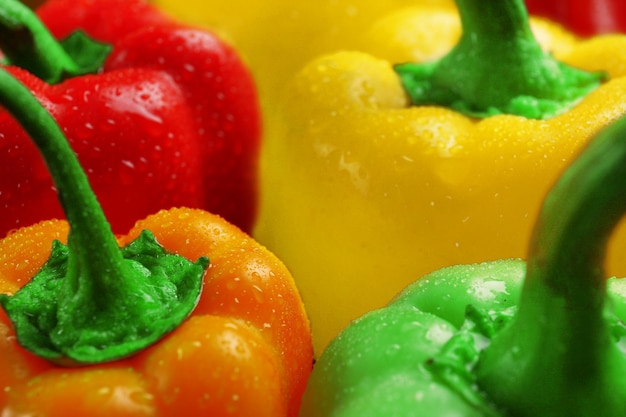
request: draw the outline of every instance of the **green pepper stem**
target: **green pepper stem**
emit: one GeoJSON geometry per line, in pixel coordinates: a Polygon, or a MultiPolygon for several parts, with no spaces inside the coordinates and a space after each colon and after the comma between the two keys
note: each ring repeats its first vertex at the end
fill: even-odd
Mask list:
{"type": "Polygon", "coordinates": [[[433,63],[419,64],[412,63],[397,65],[396,69],[414,105],[444,105],[473,116],[484,117],[499,113],[515,114],[530,118],[547,118],[563,111],[599,85],[603,75],[589,73],[570,67],[557,61],[544,51],[534,37],[530,27],[523,0],[456,0],[462,22],[463,32],[458,44],[443,58],[433,63]]]}
{"type": "Polygon", "coordinates": [[[133,354],[156,341],[180,324],[195,307],[202,287],[202,277],[208,262],[205,257],[194,263],[176,255],[167,254],[151,237],[145,234],[121,250],[78,160],[55,120],[22,83],[13,77],[4,69],[0,69],[0,103],[15,117],[38,147],[47,165],[58,191],[59,199],[70,225],[67,251],[55,245],[50,259],[39,274],[13,296],[0,295],[0,302],[15,325],[19,343],[33,352],[61,364],[104,362],[133,354]],[[38,301],[45,300],[47,304],[41,305],[38,301]]]}
{"type": "Polygon", "coordinates": [[[92,41],[81,32],[76,32],[63,42],[59,43],[41,22],[33,11],[18,0],[3,0],[0,9],[0,46],[5,58],[4,63],[21,67],[49,83],[56,83],[62,81],[65,77],[95,72],[102,64],[111,49],[109,45],[92,41]]]}
{"type": "Polygon", "coordinates": [[[526,278],[517,315],[512,324],[492,341],[479,362],[478,372],[480,385],[496,403],[509,409],[516,416],[576,416],[601,415],[605,417],[623,416],[626,410],[626,358],[618,348],[608,318],[610,314],[605,304],[607,288],[603,265],[610,236],[626,209],[626,117],[600,134],[570,167],[547,196],[531,240],[526,278]]]}

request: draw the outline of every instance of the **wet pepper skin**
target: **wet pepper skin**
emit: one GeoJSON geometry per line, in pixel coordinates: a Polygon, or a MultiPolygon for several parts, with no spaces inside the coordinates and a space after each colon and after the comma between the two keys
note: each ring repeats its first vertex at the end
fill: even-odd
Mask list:
{"type": "MultiPolygon", "coordinates": [[[[461,31],[455,7],[418,7],[382,17],[363,37],[362,52],[339,52],[314,59],[294,78],[285,100],[280,133],[267,141],[263,203],[255,236],[277,254],[296,276],[312,322],[316,352],[321,353],[329,340],[355,317],[384,304],[411,281],[443,266],[523,256],[536,210],[549,185],[580,146],[599,129],[626,112],[626,37],[617,35],[580,40],[544,21],[532,25],[537,40],[561,61],[589,71],[606,70],[611,79],[580,101],[579,105],[549,120],[531,120],[520,116],[498,115],[478,120],[439,106],[411,106],[393,68],[394,63],[431,61],[451,50],[461,31]]],[[[610,274],[625,275],[626,267],[622,256],[609,256],[610,274]]],[[[623,246],[626,235],[618,232],[616,238],[623,246]]]]}
{"type": "MultiPolygon", "coordinates": [[[[160,212],[141,221],[126,235],[119,238],[120,245],[126,245],[144,229],[150,229],[164,247],[189,259],[210,256],[211,266],[205,276],[204,288],[198,305],[190,318],[166,338],[134,357],[106,364],[72,369],[56,367],[17,346],[12,328],[4,312],[0,313],[0,410],[7,416],[35,415],[56,416],[190,416],[295,416],[312,362],[311,334],[303,306],[290,274],[280,261],[238,228],[218,217],[201,210],[173,209],[160,212]]],[[[26,283],[49,256],[52,239],[65,240],[69,229],[66,221],[46,221],[21,229],[0,241],[0,293],[13,292],[26,283]]]]}
{"type": "MultiPolygon", "coordinates": [[[[115,233],[125,233],[137,219],[173,206],[202,208],[221,215],[249,232],[256,216],[258,155],[260,140],[260,118],[255,87],[250,74],[235,50],[211,33],[177,23],[146,2],[139,0],[51,0],[40,7],[37,12],[43,22],[58,39],[80,27],[97,40],[112,44],[113,49],[99,74],[70,78],[58,84],[50,85],[18,68],[10,67],[10,71],[31,89],[62,126],[87,173],[115,233]]],[[[7,114],[0,114],[0,151],[4,159],[0,169],[0,234],[41,220],[63,216],[52,182],[36,149],[7,114]]]]}

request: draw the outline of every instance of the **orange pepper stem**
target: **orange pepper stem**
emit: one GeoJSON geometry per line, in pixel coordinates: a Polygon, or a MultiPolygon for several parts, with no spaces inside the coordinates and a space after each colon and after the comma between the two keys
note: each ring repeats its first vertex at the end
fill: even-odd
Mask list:
{"type": "Polygon", "coordinates": [[[58,190],[59,198],[70,225],[67,248],[57,242],[47,263],[30,282],[13,296],[1,295],[0,301],[14,324],[19,342],[26,348],[41,356],[62,364],[98,363],[118,359],[135,353],[158,340],[181,323],[195,307],[201,290],[203,273],[209,262],[205,257],[194,263],[176,255],[168,254],[147,231],[125,248],[120,249],[102,210],[76,157],[56,122],[24,85],[3,69],[0,72],[0,101],[20,123],[38,147],[44,158],[58,190]]]}
{"type": "Polygon", "coordinates": [[[443,105],[474,117],[485,117],[497,114],[513,114],[536,119],[548,118],[565,111],[601,83],[604,74],[586,72],[566,65],[556,60],[543,50],[532,34],[523,0],[456,0],[462,22],[463,32],[458,44],[445,56],[438,61],[421,64],[411,63],[397,65],[395,69],[414,105],[443,105]]]}
{"type": "Polygon", "coordinates": [[[3,53],[4,57],[3,63],[19,66],[25,69],[50,83],[57,83],[67,77],[96,72],[100,67],[112,49],[110,45],[94,41],[81,31],[75,32],[59,43],[41,22],[33,11],[18,0],[3,0],[0,6],[0,49],[3,53]]]}

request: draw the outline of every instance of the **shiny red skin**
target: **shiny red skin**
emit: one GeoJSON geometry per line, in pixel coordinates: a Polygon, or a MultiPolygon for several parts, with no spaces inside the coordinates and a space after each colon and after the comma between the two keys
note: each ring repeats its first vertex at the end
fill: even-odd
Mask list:
{"type": "Polygon", "coordinates": [[[525,0],[529,13],[549,18],[562,24],[568,29],[581,36],[590,36],[603,33],[626,32],[626,2],[623,0],[525,0]]]}
{"type": "MultiPolygon", "coordinates": [[[[257,211],[257,182],[260,139],[260,113],[256,89],[251,74],[234,49],[210,32],[176,23],[147,2],[139,0],[49,0],[36,12],[54,36],[60,39],[79,27],[95,39],[112,44],[113,50],[98,74],[70,78],[56,85],[49,85],[21,69],[9,67],[10,71],[29,87],[61,125],[86,172],[115,233],[126,233],[136,221],[160,210],[178,206],[200,208],[218,214],[248,232],[252,229],[257,211]]],[[[0,237],[9,231],[45,219],[64,217],[54,187],[38,151],[8,114],[0,109],[0,237]]]]}

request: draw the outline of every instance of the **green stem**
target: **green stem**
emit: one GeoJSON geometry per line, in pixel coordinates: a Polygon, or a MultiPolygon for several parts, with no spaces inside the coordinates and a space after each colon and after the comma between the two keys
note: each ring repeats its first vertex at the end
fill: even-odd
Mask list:
{"type": "Polygon", "coordinates": [[[203,272],[209,262],[203,258],[194,263],[175,255],[167,254],[154,240],[149,232],[121,250],[82,168],[58,125],[26,87],[4,70],[0,68],[0,103],[16,118],[38,147],[45,160],[58,191],[60,201],[70,225],[67,250],[57,244],[49,261],[33,280],[12,297],[1,295],[0,301],[14,323],[19,341],[23,346],[39,355],[60,363],[94,363],[112,360],[132,354],[155,342],[182,322],[194,308],[200,293],[203,272]]]}
{"type": "Polygon", "coordinates": [[[44,107],[40,105],[22,84],[5,71],[0,71],[0,102],[19,122],[35,143],[45,159],[50,173],[54,180],[55,184],[59,185],[58,195],[66,216],[71,226],[70,236],[77,247],[77,255],[81,264],[86,268],[92,268],[96,270],[118,270],[122,259],[117,243],[103,212],[90,186],[88,179],[59,127],[44,107]]]}
{"type": "Polygon", "coordinates": [[[90,39],[82,32],[76,32],[60,43],[51,34],[32,10],[18,0],[3,0],[0,9],[0,47],[5,57],[5,64],[12,64],[25,69],[49,83],[58,83],[67,77],[96,72],[108,55],[111,49],[109,45],[96,42],[90,39]]]}
{"type": "Polygon", "coordinates": [[[483,353],[478,369],[480,385],[496,403],[510,410],[514,416],[577,416],[600,415],[607,417],[623,416],[626,408],[626,360],[612,335],[605,305],[607,289],[603,266],[607,244],[613,231],[626,210],[626,118],[619,121],[598,136],[566,172],[546,198],[531,240],[527,273],[517,316],[511,326],[497,336],[483,353]]]}
{"type": "Polygon", "coordinates": [[[407,63],[395,67],[414,105],[440,105],[449,107],[473,116],[482,117],[502,113],[519,115],[530,118],[547,118],[566,110],[600,84],[603,75],[581,71],[559,62],[544,52],[532,34],[523,0],[456,0],[463,28],[462,37],[450,53],[438,61],[424,64],[407,63]]]}

